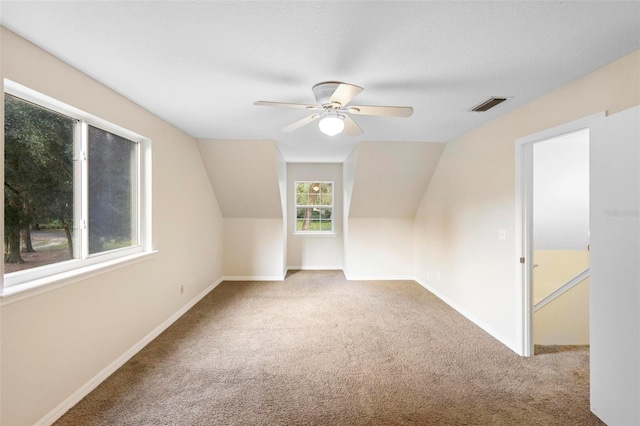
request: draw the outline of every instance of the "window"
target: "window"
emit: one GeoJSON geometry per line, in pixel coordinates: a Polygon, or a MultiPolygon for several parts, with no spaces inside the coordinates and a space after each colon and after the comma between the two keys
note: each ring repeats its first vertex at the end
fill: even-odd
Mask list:
{"type": "Polygon", "coordinates": [[[4,148],[5,216],[4,287],[22,283],[78,268],[132,255],[149,249],[150,235],[143,235],[145,218],[148,213],[144,201],[144,153],[150,149],[148,141],[140,136],[11,82],[5,81],[5,131],[4,148]]]}
{"type": "Polygon", "coordinates": [[[333,182],[299,181],[295,182],[296,212],[296,222],[295,233],[312,233],[333,232],[333,223],[332,219],[333,203],[333,182]]]}

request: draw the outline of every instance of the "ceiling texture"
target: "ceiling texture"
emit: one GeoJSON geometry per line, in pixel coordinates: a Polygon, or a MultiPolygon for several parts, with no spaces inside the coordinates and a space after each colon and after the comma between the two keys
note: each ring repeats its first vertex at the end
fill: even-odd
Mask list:
{"type": "Polygon", "coordinates": [[[198,139],[274,139],[288,162],[342,162],[359,141],[399,141],[446,142],[490,120],[640,48],[640,2],[596,1],[493,2],[277,1],[147,1],[0,2],[0,23],[198,139]],[[415,108],[411,118],[353,116],[365,133],[354,137],[343,134],[331,137],[321,134],[315,122],[289,134],[280,129],[309,114],[304,110],[274,108],[252,105],[256,100],[313,103],[312,85],[324,81],[340,81],[359,85],[365,89],[352,103],[364,105],[406,105],[415,108]],[[511,98],[488,112],[478,113],[467,110],[492,96],[503,96],[511,98]]]}

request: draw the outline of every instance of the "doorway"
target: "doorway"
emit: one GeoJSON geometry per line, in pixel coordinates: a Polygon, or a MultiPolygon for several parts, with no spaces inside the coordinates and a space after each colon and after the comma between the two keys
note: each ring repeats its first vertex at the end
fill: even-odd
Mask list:
{"type": "Polygon", "coordinates": [[[576,344],[580,342],[588,343],[588,287],[581,283],[588,277],[589,212],[588,157],[588,145],[589,123],[605,114],[601,113],[516,140],[516,252],[519,256],[516,271],[519,287],[517,304],[519,308],[521,355],[530,356],[534,355],[534,343],[557,344],[564,340],[568,343],[576,344]],[[557,298],[573,288],[570,300],[557,298]],[[538,321],[534,326],[534,316],[538,321]]]}

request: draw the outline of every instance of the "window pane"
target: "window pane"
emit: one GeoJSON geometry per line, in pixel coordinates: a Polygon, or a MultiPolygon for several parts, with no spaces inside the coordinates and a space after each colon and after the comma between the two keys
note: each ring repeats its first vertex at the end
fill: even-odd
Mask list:
{"type": "Polygon", "coordinates": [[[321,229],[319,230],[326,231],[332,231],[332,222],[330,221],[324,221],[324,219],[321,223],[321,229]]]}
{"type": "Polygon", "coordinates": [[[296,200],[298,205],[307,205],[309,202],[309,198],[307,194],[298,194],[296,200]]]}
{"type": "Polygon", "coordinates": [[[304,194],[309,193],[310,182],[299,182],[298,184],[297,182],[296,190],[298,194],[304,194]]]}
{"type": "Polygon", "coordinates": [[[306,231],[310,232],[325,231],[333,232],[332,225],[332,208],[333,202],[332,183],[323,183],[311,181],[305,182],[296,182],[296,231],[306,231]],[[304,208],[300,205],[308,205],[313,207],[304,208]],[[329,206],[327,209],[323,206],[329,206]]]}
{"type": "Polygon", "coordinates": [[[309,196],[309,204],[312,205],[320,205],[321,203],[321,196],[319,192],[312,192],[309,196]]]}
{"type": "Polygon", "coordinates": [[[89,253],[93,254],[124,247],[134,246],[138,244],[137,181],[137,143],[89,125],[88,140],[89,197],[89,253]]]}
{"type": "Polygon", "coordinates": [[[320,183],[321,193],[326,194],[331,194],[332,192],[332,183],[322,183],[321,185],[320,183]]]}
{"type": "Polygon", "coordinates": [[[5,99],[5,186],[5,219],[4,223],[5,241],[4,261],[5,273],[13,272],[72,259],[75,246],[73,217],[74,219],[74,168],[73,161],[75,120],[47,109],[6,94],[5,99]]]}

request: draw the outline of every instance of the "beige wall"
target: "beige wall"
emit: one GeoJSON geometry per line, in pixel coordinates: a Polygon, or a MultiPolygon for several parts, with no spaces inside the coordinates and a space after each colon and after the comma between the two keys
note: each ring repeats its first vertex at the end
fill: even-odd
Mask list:
{"type": "Polygon", "coordinates": [[[348,279],[413,279],[413,239],[414,223],[413,219],[376,218],[368,219],[364,218],[356,219],[351,217],[348,221],[348,240],[346,246],[346,256],[348,260],[345,274],[348,279]]]}
{"type": "Polygon", "coordinates": [[[214,139],[197,139],[197,145],[202,155],[204,165],[217,198],[222,213],[225,218],[283,218],[279,184],[278,162],[281,155],[274,141],[270,140],[254,140],[238,139],[234,140],[214,139]]]}
{"type": "Polygon", "coordinates": [[[515,350],[519,348],[519,329],[522,319],[517,307],[519,283],[515,283],[515,272],[519,255],[515,249],[514,237],[515,227],[514,148],[516,139],[604,110],[613,113],[640,104],[640,50],[629,55],[584,77],[562,87],[490,122],[448,143],[416,215],[416,272],[418,279],[429,284],[435,291],[455,305],[468,316],[474,318],[496,337],[515,350]],[[505,242],[497,238],[498,229],[504,229],[508,232],[505,242]],[[429,279],[437,274],[440,280],[429,279]]]}
{"type": "Polygon", "coordinates": [[[276,280],[282,280],[284,276],[283,270],[284,266],[284,254],[283,223],[282,219],[224,218],[224,274],[227,279],[276,280]]]}
{"type": "Polygon", "coordinates": [[[356,156],[348,218],[413,218],[437,165],[445,146],[443,143],[393,141],[362,141],[354,152],[356,156]]]}
{"type": "Polygon", "coordinates": [[[2,29],[1,38],[2,76],[152,139],[153,161],[153,241],[158,253],[150,259],[90,278],[78,281],[62,288],[8,304],[4,301],[0,311],[1,335],[1,410],[0,424],[5,425],[31,425],[43,417],[222,276],[222,218],[216,199],[205,171],[194,139],[95,81],[12,33],[2,29]],[[185,285],[185,294],[180,294],[180,285],[185,285]]]}
{"type": "MultiPolygon", "coordinates": [[[[589,344],[589,278],[538,311],[534,315],[534,343],[546,345],[580,345],[589,344]]],[[[534,259],[535,266],[533,278],[534,303],[537,303],[589,266],[589,252],[585,250],[534,250],[534,259]]]]}

